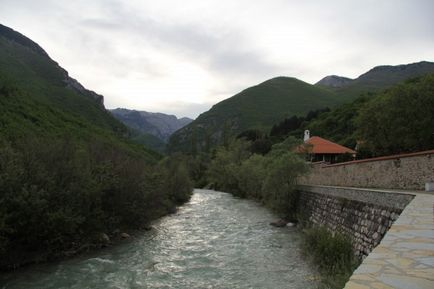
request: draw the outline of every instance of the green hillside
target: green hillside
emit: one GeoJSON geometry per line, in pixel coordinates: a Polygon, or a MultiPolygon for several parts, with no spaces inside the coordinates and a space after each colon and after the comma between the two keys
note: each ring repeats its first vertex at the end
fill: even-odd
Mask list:
{"type": "MultiPolygon", "coordinates": [[[[342,87],[333,87],[329,86],[328,88],[347,100],[352,100],[364,94],[380,92],[385,89],[408,79],[422,76],[430,73],[434,73],[434,62],[422,61],[420,62],[395,66],[387,65],[377,66],[353,80],[346,82],[342,87]]],[[[318,86],[325,87],[320,85],[318,86]]]]}
{"type": "Polygon", "coordinates": [[[108,139],[117,145],[145,156],[150,161],[154,162],[160,157],[154,152],[135,145],[123,137],[129,135],[126,127],[112,116],[103,106],[103,97],[81,86],[76,80],[69,77],[68,73],[49,57],[41,47],[29,39],[7,27],[0,25],[0,85],[13,91],[11,97],[1,97],[0,116],[1,127],[0,131],[4,137],[13,138],[26,135],[52,135],[57,136],[66,134],[84,139],[108,139]]]}
{"type": "Polygon", "coordinates": [[[131,129],[130,136],[131,140],[132,140],[137,143],[144,145],[144,146],[162,154],[166,153],[165,152],[166,143],[165,143],[160,139],[152,134],[139,132],[135,130],[131,129]]]}
{"type": "Polygon", "coordinates": [[[428,74],[421,77],[411,79],[393,86],[385,91],[375,94],[370,97],[361,97],[351,102],[339,106],[331,110],[320,113],[312,118],[307,117],[286,119],[273,127],[270,134],[272,139],[282,140],[289,136],[301,138],[304,130],[308,129],[315,136],[320,136],[351,148],[358,148],[358,158],[370,156],[378,156],[433,149],[434,145],[434,74],[428,74]]]}
{"type": "Polygon", "coordinates": [[[208,111],[200,115],[197,119],[187,126],[177,131],[170,139],[169,146],[169,151],[185,151],[196,150],[191,146],[197,146],[197,150],[202,150],[207,147],[223,142],[224,138],[230,135],[235,135],[247,129],[254,128],[262,130],[268,129],[275,123],[285,117],[295,115],[303,115],[310,111],[315,109],[334,106],[339,103],[339,98],[332,92],[322,88],[314,86],[294,78],[286,77],[277,77],[264,82],[258,85],[248,88],[237,94],[215,105],[208,111]],[[194,139],[192,144],[192,134],[194,139]]]}
{"type": "Polygon", "coordinates": [[[0,25],[0,269],[15,268],[21,265],[74,254],[83,250],[107,244],[108,236],[112,237],[115,231],[141,228],[153,219],[174,210],[175,205],[187,200],[191,192],[188,173],[182,163],[171,159],[160,162],[161,155],[130,140],[130,133],[126,127],[112,116],[103,106],[103,97],[85,88],[49,57],[39,45],[10,28],[0,25]]]}
{"type": "MultiPolygon", "coordinates": [[[[168,147],[169,151],[197,152],[203,150],[207,150],[215,145],[224,143],[228,138],[248,129],[266,130],[286,117],[303,116],[312,111],[351,102],[362,95],[369,96],[382,91],[400,82],[434,72],[434,62],[421,61],[417,63],[393,66],[377,66],[353,80],[348,78],[333,76],[326,77],[313,86],[309,84],[294,78],[284,77],[273,78],[258,85],[249,88],[215,105],[208,111],[202,114],[190,124],[172,135],[168,147]]],[[[348,140],[349,144],[355,140],[348,140]]]]}

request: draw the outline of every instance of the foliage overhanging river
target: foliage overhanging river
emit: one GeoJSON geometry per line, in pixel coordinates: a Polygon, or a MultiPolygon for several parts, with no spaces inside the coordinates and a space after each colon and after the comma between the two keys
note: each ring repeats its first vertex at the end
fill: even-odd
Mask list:
{"type": "Polygon", "coordinates": [[[234,198],[229,194],[204,190],[196,190],[190,202],[181,207],[177,213],[163,218],[154,223],[154,229],[136,237],[131,241],[83,256],[53,264],[35,265],[15,272],[2,274],[0,278],[1,288],[42,288],[46,289],[75,288],[253,288],[315,288],[317,284],[313,277],[316,273],[300,255],[300,234],[294,228],[274,228],[267,224],[276,217],[266,209],[252,201],[234,198]]]}

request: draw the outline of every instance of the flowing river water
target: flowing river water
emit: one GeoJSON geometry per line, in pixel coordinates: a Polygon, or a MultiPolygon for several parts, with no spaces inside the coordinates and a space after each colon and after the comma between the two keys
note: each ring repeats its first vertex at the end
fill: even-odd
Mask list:
{"type": "Polygon", "coordinates": [[[0,275],[0,288],[46,289],[75,288],[115,289],[120,288],[259,288],[301,288],[306,289],[318,287],[315,278],[316,272],[302,257],[300,251],[300,233],[294,228],[273,228],[268,223],[277,217],[253,201],[234,198],[230,194],[205,190],[196,190],[190,202],[180,207],[177,213],[163,218],[154,223],[154,229],[135,237],[130,241],[96,252],[57,263],[31,266],[22,270],[0,275]]]}

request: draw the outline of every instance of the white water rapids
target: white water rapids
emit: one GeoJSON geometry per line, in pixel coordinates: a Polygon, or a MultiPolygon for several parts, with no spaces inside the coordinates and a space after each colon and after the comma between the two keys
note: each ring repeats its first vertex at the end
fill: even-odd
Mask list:
{"type": "Polygon", "coordinates": [[[196,189],[191,201],[179,208],[178,213],[162,218],[154,223],[154,229],[137,236],[133,240],[96,252],[53,264],[36,265],[10,273],[0,274],[0,288],[50,289],[73,288],[113,289],[118,288],[260,288],[301,288],[305,289],[314,288],[318,285],[314,279],[315,271],[302,257],[300,251],[300,233],[294,228],[274,228],[268,224],[277,217],[266,209],[253,201],[235,198],[226,193],[196,189]]]}

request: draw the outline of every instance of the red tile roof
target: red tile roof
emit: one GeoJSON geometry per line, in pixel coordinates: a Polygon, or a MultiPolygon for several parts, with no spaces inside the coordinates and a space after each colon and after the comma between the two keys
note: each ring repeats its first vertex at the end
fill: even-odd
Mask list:
{"type": "Polygon", "coordinates": [[[297,148],[297,151],[302,152],[306,152],[316,154],[343,154],[347,153],[354,154],[357,152],[351,149],[332,142],[328,140],[322,138],[320,137],[314,136],[310,138],[309,138],[305,144],[297,148]]]}

